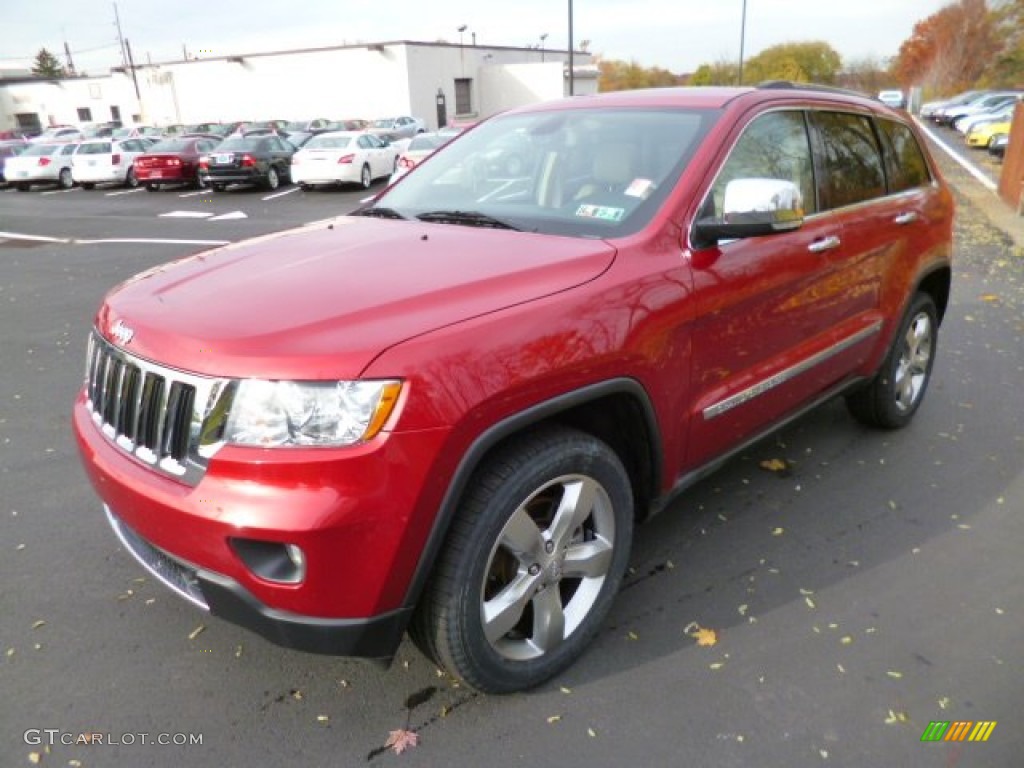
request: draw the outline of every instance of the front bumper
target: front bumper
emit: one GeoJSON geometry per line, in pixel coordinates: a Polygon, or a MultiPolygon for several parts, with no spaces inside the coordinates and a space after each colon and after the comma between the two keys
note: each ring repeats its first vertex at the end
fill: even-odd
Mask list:
{"type": "Polygon", "coordinates": [[[386,663],[391,659],[400,642],[411,613],[411,609],[400,610],[369,619],[326,619],[309,617],[269,608],[261,603],[243,587],[229,577],[182,562],[156,548],[136,533],[104,505],[107,519],[120,541],[144,568],[165,585],[200,608],[256,633],[278,645],[307,652],[367,658],[386,663]]]}
{"type": "Polygon", "coordinates": [[[97,427],[82,394],[73,409],[73,427],[86,472],[108,511],[108,519],[126,547],[160,580],[198,606],[284,646],[308,651],[386,659],[394,654],[413,606],[407,603],[409,587],[436,513],[437,498],[423,490],[432,486],[431,469],[449,432],[442,429],[380,434],[372,442],[343,449],[263,449],[226,446],[211,459],[205,473],[194,486],[166,476],[125,451],[97,427]],[[305,577],[298,583],[276,581],[257,574],[239,552],[237,540],[296,545],[305,554],[305,577]]]}

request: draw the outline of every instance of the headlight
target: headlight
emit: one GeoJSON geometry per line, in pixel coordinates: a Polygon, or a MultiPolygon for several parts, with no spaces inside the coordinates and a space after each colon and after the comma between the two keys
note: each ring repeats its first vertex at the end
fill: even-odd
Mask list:
{"type": "Polygon", "coordinates": [[[239,383],[231,408],[225,431],[225,440],[230,443],[261,446],[345,446],[368,440],[377,434],[390,416],[401,390],[401,382],[390,380],[372,381],[308,382],[245,380],[239,383]]]}

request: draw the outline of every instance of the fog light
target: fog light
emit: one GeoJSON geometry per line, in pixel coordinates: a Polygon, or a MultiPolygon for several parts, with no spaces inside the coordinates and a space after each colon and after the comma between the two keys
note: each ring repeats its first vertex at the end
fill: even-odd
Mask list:
{"type": "Polygon", "coordinates": [[[298,545],[239,538],[231,538],[230,543],[235,552],[249,570],[259,577],[268,581],[286,584],[296,584],[304,581],[306,570],[305,554],[298,545]]]}

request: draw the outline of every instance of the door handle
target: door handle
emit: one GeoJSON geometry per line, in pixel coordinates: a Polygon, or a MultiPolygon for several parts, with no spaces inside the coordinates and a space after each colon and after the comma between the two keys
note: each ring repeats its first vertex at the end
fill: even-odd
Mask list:
{"type": "Polygon", "coordinates": [[[808,250],[812,253],[820,253],[840,247],[841,242],[839,237],[834,235],[830,235],[815,241],[808,246],[808,250]]]}
{"type": "Polygon", "coordinates": [[[894,223],[898,225],[904,225],[909,224],[917,220],[918,216],[916,212],[906,212],[896,216],[894,219],[894,223]]]}

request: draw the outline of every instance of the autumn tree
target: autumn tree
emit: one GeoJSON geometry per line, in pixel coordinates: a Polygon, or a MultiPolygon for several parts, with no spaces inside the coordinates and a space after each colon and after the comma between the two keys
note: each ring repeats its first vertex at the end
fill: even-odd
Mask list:
{"type": "Polygon", "coordinates": [[[635,61],[626,62],[618,60],[610,60],[598,59],[599,73],[599,90],[603,92],[655,87],[673,86],[682,84],[683,78],[667,70],[656,67],[644,68],[635,61]]]}
{"type": "Polygon", "coordinates": [[[40,49],[35,58],[32,72],[36,77],[51,78],[58,78],[64,76],[66,73],[64,68],[56,57],[44,47],[40,49]]]}
{"type": "Polygon", "coordinates": [[[842,71],[838,77],[837,84],[843,87],[872,95],[884,89],[891,87],[894,82],[898,82],[891,73],[888,67],[877,59],[872,57],[866,57],[845,63],[842,71]]]}
{"type": "Polygon", "coordinates": [[[995,61],[994,53],[1000,51],[996,15],[987,8],[985,0],[957,0],[914,26],[911,37],[901,45],[894,68],[895,73],[903,86],[919,85],[929,92],[948,92],[962,90],[975,84],[995,61]]]}
{"type": "Polygon", "coordinates": [[[789,43],[778,45],[765,49],[744,64],[743,75],[743,83],[748,84],[777,79],[820,84],[834,84],[842,64],[841,56],[827,43],[818,41],[813,42],[789,43]]]}
{"type": "Polygon", "coordinates": [[[994,34],[998,44],[998,51],[993,58],[992,66],[986,71],[982,78],[982,84],[998,87],[1018,87],[1024,79],[1024,0],[1005,0],[993,4],[992,15],[994,34]]]}

